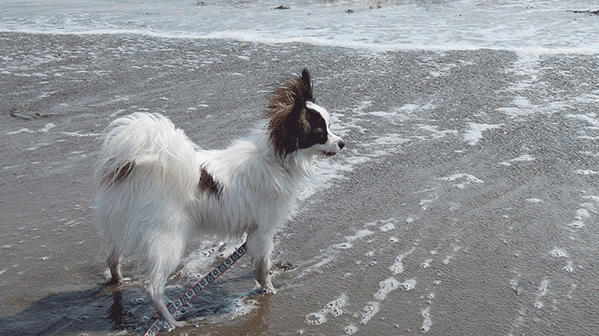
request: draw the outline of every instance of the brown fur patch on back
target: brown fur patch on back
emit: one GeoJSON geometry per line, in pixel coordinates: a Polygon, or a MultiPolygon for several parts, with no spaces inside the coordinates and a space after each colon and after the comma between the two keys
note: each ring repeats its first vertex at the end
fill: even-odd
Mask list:
{"type": "Polygon", "coordinates": [[[309,125],[305,117],[305,113],[302,113],[306,102],[313,100],[312,93],[312,88],[310,80],[310,75],[307,69],[304,69],[301,75],[290,80],[275,90],[270,99],[266,114],[269,119],[268,128],[270,132],[270,138],[274,145],[277,153],[282,156],[286,155],[296,149],[297,145],[293,140],[309,130],[309,125]]]}
{"type": "Polygon", "coordinates": [[[220,193],[220,186],[206,170],[207,169],[203,168],[201,170],[200,178],[198,186],[201,190],[206,191],[213,195],[218,196],[220,193]]]}

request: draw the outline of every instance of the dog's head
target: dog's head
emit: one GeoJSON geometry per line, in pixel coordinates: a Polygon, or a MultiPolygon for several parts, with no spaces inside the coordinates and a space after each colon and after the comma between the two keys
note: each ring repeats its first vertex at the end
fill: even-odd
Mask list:
{"type": "Polygon", "coordinates": [[[270,119],[268,125],[268,130],[276,152],[282,157],[284,157],[297,151],[304,151],[308,154],[330,156],[337,154],[345,145],[344,141],[330,131],[330,116],[326,109],[316,104],[312,95],[312,86],[308,70],[304,69],[300,75],[284,84],[274,92],[267,110],[267,115],[270,119]]]}

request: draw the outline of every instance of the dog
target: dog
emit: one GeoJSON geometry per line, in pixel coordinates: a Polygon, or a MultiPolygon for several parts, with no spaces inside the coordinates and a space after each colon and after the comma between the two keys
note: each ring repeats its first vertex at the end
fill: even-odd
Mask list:
{"type": "Polygon", "coordinates": [[[310,72],[305,68],[301,73],[277,88],[272,95],[266,109],[266,124],[250,136],[232,143],[228,148],[220,150],[204,150],[196,145],[166,117],[156,114],[138,112],[117,119],[110,124],[105,132],[96,170],[96,177],[99,186],[96,198],[96,220],[100,234],[110,247],[107,262],[111,276],[108,284],[119,284],[124,280],[121,270],[122,257],[126,255],[139,257],[146,269],[146,290],[161,316],[172,325],[181,326],[169,313],[164,301],[164,288],[167,280],[182,258],[187,241],[195,234],[213,235],[224,238],[240,238],[247,233],[247,249],[256,270],[256,279],[262,293],[274,293],[270,272],[274,236],[277,228],[290,219],[295,210],[299,191],[310,177],[314,158],[335,156],[344,148],[345,142],[330,130],[330,116],[327,110],[314,102],[310,72]]]}

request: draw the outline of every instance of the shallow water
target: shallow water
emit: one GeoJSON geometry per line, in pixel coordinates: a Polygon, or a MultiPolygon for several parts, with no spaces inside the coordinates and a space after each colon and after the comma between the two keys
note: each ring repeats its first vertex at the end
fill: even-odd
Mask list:
{"type": "MultiPolygon", "coordinates": [[[[40,35],[3,33],[2,61],[0,143],[3,154],[0,169],[3,231],[0,241],[3,264],[0,276],[1,328],[24,334],[37,334],[39,329],[58,334],[103,334],[144,329],[155,316],[138,280],[141,270],[132,261],[125,271],[135,279],[121,294],[103,292],[90,296],[106,278],[103,251],[94,232],[91,202],[93,196],[92,171],[99,131],[117,116],[137,111],[164,112],[203,148],[225,147],[231,139],[248,133],[261,114],[267,92],[283,77],[309,63],[314,76],[316,99],[333,113],[333,129],[349,142],[342,155],[318,162],[319,172],[304,195],[297,217],[277,234],[274,258],[293,267],[275,272],[276,296],[256,296],[248,260],[242,260],[189,309],[189,326],[171,334],[326,334],[477,334],[510,335],[591,334],[597,328],[597,225],[597,146],[598,58],[594,55],[533,55],[504,51],[403,51],[372,54],[360,50],[292,44],[274,46],[226,40],[179,40],[127,35],[40,35]]],[[[236,245],[196,242],[171,285],[188,286],[236,245]]]]}

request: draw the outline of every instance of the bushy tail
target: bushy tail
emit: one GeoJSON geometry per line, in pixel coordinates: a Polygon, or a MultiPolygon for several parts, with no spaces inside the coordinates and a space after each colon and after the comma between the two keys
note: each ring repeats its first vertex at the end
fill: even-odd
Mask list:
{"type": "Polygon", "coordinates": [[[191,196],[196,185],[199,169],[196,163],[195,153],[196,147],[187,137],[182,130],[176,128],[170,120],[159,114],[139,113],[134,114],[120,118],[111,123],[106,131],[96,170],[96,175],[101,189],[105,190],[123,183],[160,189],[164,192],[173,196],[186,198],[191,196]]]}

